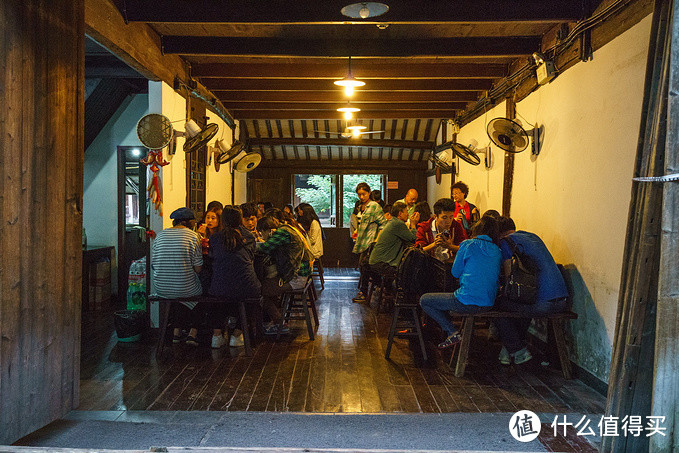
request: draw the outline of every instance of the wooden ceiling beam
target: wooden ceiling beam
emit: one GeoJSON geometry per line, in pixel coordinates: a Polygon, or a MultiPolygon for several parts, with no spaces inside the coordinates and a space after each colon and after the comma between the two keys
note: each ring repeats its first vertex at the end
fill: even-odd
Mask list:
{"type": "Polygon", "coordinates": [[[165,54],[231,56],[253,55],[272,56],[333,57],[395,57],[440,56],[476,57],[481,56],[524,56],[540,50],[541,36],[483,37],[464,37],[429,39],[303,39],[200,36],[162,36],[162,50],[165,54]]]}
{"type": "Polygon", "coordinates": [[[248,146],[260,146],[264,147],[275,146],[336,146],[359,147],[377,147],[394,148],[419,149],[429,150],[433,149],[434,143],[425,141],[391,140],[356,138],[270,138],[248,139],[248,146]]]}
{"type": "MultiPolygon", "coordinates": [[[[236,102],[222,103],[230,110],[322,110],[336,112],[337,108],[346,106],[346,101],[337,101],[339,102],[313,103],[275,102],[236,102]]],[[[370,103],[352,102],[351,107],[359,108],[363,111],[405,110],[426,110],[433,107],[439,110],[453,110],[464,109],[468,103],[464,102],[445,102],[433,104],[429,103],[370,103]]]]}
{"type": "Polygon", "coordinates": [[[114,0],[126,21],[132,22],[187,23],[268,23],[339,24],[348,22],[361,23],[433,23],[452,22],[457,23],[480,22],[553,22],[574,21],[583,18],[583,1],[551,0],[476,0],[472,2],[456,2],[452,4],[449,0],[430,0],[414,4],[411,0],[389,0],[389,12],[370,21],[355,20],[342,15],[339,11],[349,3],[345,0],[300,0],[293,2],[278,0],[263,2],[254,2],[246,0],[214,0],[198,3],[181,0],[114,0]]]}
{"type": "MultiPolygon", "coordinates": [[[[225,104],[233,102],[295,102],[302,103],[325,102],[346,102],[347,98],[343,92],[336,89],[331,91],[222,91],[213,89],[212,92],[225,104]]],[[[479,97],[479,91],[358,91],[353,98],[353,102],[370,103],[401,102],[428,102],[432,103],[445,102],[475,102],[479,97]]]]}
{"type": "MultiPolygon", "coordinates": [[[[293,79],[289,80],[277,79],[209,79],[200,79],[208,89],[216,91],[249,91],[253,90],[266,91],[321,91],[342,93],[342,88],[335,86],[330,80],[309,80],[293,79]]],[[[492,87],[492,79],[440,79],[430,80],[412,79],[402,80],[380,79],[367,82],[365,86],[358,88],[355,95],[358,99],[365,91],[478,91],[487,90],[492,87]]]]}
{"type": "MultiPolygon", "coordinates": [[[[433,64],[414,64],[410,65],[396,64],[373,64],[367,65],[358,60],[352,63],[352,74],[359,79],[412,79],[417,78],[430,79],[441,78],[445,79],[468,78],[489,78],[493,79],[505,77],[508,73],[508,65],[502,64],[457,63],[433,64]]],[[[298,64],[282,63],[276,64],[254,63],[247,64],[233,63],[213,63],[193,64],[191,68],[192,76],[200,78],[270,78],[334,79],[340,79],[346,74],[347,68],[346,62],[338,62],[329,64],[298,64]]]]}
{"type": "MultiPolygon", "coordinates": [[[[334,111],[312,110],[282,110],[276,109],[271,111],[261,110],[229,110],[235,118],[241,120],[250,120],[255,119],[259,120],[272,119],[303,119],[312,120],[316,119],[343,120],[343,115],[339,112],[334,111]]],[[[356,116],[360,119],[380,119],[423,118],[455,118],[458,110],[388,110],[386,111],[369,111],[361,112],[356,116]]]]}

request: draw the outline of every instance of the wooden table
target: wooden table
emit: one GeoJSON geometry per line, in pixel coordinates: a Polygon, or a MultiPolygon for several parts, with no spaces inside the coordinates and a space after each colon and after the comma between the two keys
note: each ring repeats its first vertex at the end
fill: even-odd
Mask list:
{"type": "Polygon", "coordinates": [[[89,304],[90,265],[98,260],[102,258],[109,258],[113,263],[113,255],[115,248],[114,246],[100,246],[92,245],[83,248],[82,253],[83,253],[82,262],[82,306],[84,310],[89,304]]]}

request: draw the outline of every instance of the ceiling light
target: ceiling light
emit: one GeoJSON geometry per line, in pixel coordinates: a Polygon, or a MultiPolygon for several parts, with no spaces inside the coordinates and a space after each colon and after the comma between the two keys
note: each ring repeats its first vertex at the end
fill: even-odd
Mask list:
{"type": "Polygon", "coordinates": [[[355,87],[364,86],[365,82],[359,80],[355,80],[351,72],[351,57],[350,55],[348,66],[348,73],[346,77],[340,80],[337,80],[333,82],[336,85],[341,86],[345,88],[345,94],[348,98],[354,94],[355,87]]]}
{"type": "Polygon", "coordinates": [[[360,108],[353,107],[348,103],[347,102],[347,106],[338,108],[337,111],[345,113],[344,114],[344,118],[348,120],[352,118],[353,114],[360,111],[360,108]]]}
{"type": "Polygon", "coordinates": [[[367,126],[361,125],[354,125],[352,126],[347,126],[346,129],[355,137],[359,137],[362,130],[367,129],[367,126]]]}
{"type": "Polygon", "coordinates": [[[389,8],[387,4],[376,2],[361,2],[348,5],[341,9],[341,13],[346,16],[356,19],[365,19],[379,16],[387,12],[389,8]]]}

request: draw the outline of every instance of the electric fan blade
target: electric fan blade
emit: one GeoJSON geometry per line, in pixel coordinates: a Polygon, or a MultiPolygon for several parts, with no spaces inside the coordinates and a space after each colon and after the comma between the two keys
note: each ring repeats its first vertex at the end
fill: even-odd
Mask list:
{"type": "Polygon", "coordinates": [[[184,144],[184,150],[186,153],[190,153],[203,146],[207,144],[217,133],[219,128],[217,124],[213,123],[209,123],[203,130],[193,137],[187,139],[184,144]]]}
{"type": "Polygon", "coordinates": [[[226,164],[240,154],[246,147],[246,143],[236,140],[228,151],[229,152],[219,154],[216,159],[219,164],[226,164]]]}
{"type": "Polygon", "coordinates": [[[255,169],[260,163],[262,158],[260,154],[256,153],[249,153],[239,159],[235,166],[235,170],[239,172],[246,173],[250,171],[255,169]]]}
{"type": "Polygon", "coordinates": [[[466,162],[472,165],[479,165],[481,161],[478,155],[473,151],[467,147],[458,143],[454,143],[451,147],[452,151],[458,156],[466,162]]]}
{"type": "Polygon", "coordinates": [[[521,125],[507,118],[493,118],[488,124],[487,129],[487,133],[492,142],[501,149],[508,152],[517,153],[524,151],[528,147],[529,141],[528,135],[521,125]]]}
{"type": "Polygon", "coordinates": [[[326,134],[339,135],[343,135],[343,133],[341,132],[322,131],[317,130],[313,130],[312,132],[326,134]]]}

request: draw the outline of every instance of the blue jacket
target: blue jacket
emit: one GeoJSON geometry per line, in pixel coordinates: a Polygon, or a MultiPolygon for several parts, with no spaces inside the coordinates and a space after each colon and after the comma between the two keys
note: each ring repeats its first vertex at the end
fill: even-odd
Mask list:
{"type": "MultiPolygon", "coordinates": [[[[508,235],[517,246],[517,251],[522,253],[530,259],[530,264],[536,272],[537,280],[537,287],[536,304],[541,304],[549,300],[568,297],[568,289],[554,259],[544,243],[538,236],[533,233],[520,230],[508,235]]],[[[503,260],[511,259],[512,255],[512,251],[507,241],[503,239],[500,243],[503,260]]]]}
{"type": "Polygon", "coordinates": [[[460,287],[454,294],[457,300],[462,304],[487,307],[493,305],[496,297],[498,288],[501,262],[501,254],[500,250],[487,235],[481,235],[473,239],[466,240],[461,243],[451,270],[452,275],[459,279],[460,287]]]}

